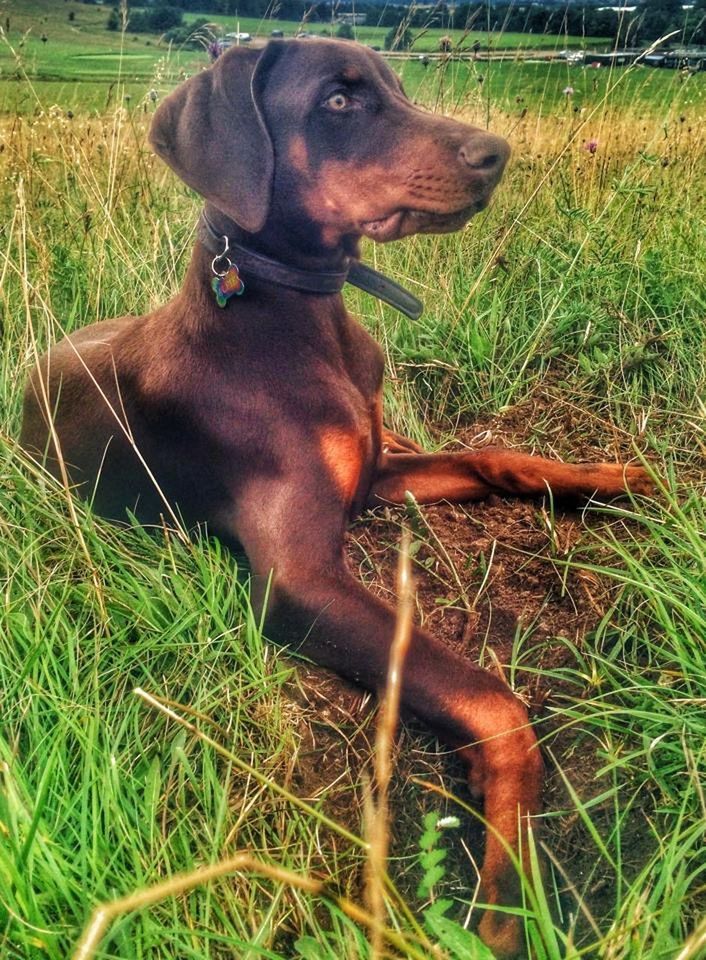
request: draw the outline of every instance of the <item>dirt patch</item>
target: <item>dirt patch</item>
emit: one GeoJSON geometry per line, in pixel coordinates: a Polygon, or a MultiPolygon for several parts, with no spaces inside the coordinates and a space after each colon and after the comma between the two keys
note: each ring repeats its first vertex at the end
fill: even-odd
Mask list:
{"type": "MultiPolygon", "coordinates": [[[[581,689],[556,674],[576,663],[571,648],[579,650],[611,604],[612,586],[592,573],[565,567],[587,543],[586,527],[605,522],[604,518],[544,503],[491,498],[479,504],[425,506],[417,517],[406,517],[403,510],[382,510],[361,520],[348,535],[349,565],[374,593],[394,603],[394,576],[402,520],[413,528],[418,623],[462,655],[487,668],[503,673],[540,723],[537,732],[583,801],[593,799],[608,786],[596,776],[602,763],[595,743],[574,727],[562,730],[560,709],[568,697],[581,697],[581,689]]],[[[310,666],[299,671],[296,692],[292,692],[307,717],[296,777],[298,789],[313,800],[325,794],[325,811],[356,831],[360,829],[361,781],[371,776],[371,741],[374,736],[374,702],[357,688],[322,670],[310,666]]],[[[613,460],[631,457],[630,437],[573,407],[544,396],[500,416],[480,420],[460,430],[452,448],[472,448],[489,442],[573,460],[613,460]]],[[[411,718],[400,735],[392,800],[393,874],[412,899],[420,876],[414,857],[424,811],[432,808],[459,814],[459,807],[418,782],[426,781],[469,801],[461,766],[411,718]]],[[[544,808],[550,813],[542,835],[566,873],[565,887],[579,891],[587,909],[599,920],[614,907],[613,878],[600,866],[594,845],[568,799],[561,775],[548,757],[544,808]]],[[[450,836],[446,892],[468,898],[474,867],[482,858],[482,832],[468,815],[461,833],[450,836]]],[[[632,856],[639,865],[644,821],[637,807],[626,830],[632,856]]],[[[609,832],[612,826],[610,801],[591,807],[592,821],[609,832]]],[[[567,911],[577,914],[576,897],[567,895],[567,911]]]]}

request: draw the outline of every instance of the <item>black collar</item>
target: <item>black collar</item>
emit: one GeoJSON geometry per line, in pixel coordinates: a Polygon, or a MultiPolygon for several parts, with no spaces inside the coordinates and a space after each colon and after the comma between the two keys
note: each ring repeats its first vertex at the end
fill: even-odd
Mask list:
{"type": "Polygon", "coordinates": [[[226,239],[228,252],[235,261],[238,271],[283,286],[307,292],[330,294],[340,292],[346,282],[358,287],[416,321],[424,311],[422,302],[399,284],[374,269],[351,258],[342,271],[310,271],[292,267],[248,249],[231,238],[218,233],[202,211],[198,226],[199,239],[214,256],[222,256],[226,239]]]}

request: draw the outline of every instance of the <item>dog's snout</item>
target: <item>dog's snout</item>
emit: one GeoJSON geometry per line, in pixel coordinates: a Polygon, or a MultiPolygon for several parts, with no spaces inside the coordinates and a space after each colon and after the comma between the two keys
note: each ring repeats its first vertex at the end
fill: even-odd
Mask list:
{"type": "Polygon", "coordinates": [[[501,176],[510,154],[510,148],[506,141],[497,136],[485,133],[475,133],[466,140],[459,149],[459,160],[469,168],[497,178],[501,176]]]}

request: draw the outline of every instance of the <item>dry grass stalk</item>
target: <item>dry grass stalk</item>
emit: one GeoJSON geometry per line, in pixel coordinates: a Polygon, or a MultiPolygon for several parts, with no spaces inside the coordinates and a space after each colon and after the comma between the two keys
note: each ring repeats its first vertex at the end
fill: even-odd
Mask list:
{"type": "Polygon", "coordinates": [[[413,598],[409,532],[405,529],[400,546],[397,573],[397,589],[398,601],[395,631],[390,652],[385,692],[381,704],[375,746],[376,796],[366,806],[367,833],[369,844],[366,896],[371,913],[377,922],[371,929],[371,959],[376,960],[383,955],[383,938],[380,932],[384,929],[386,868],[389,845],[389,824],[388,793],[392,770],[392,749],[398,723],[403,669],[412,633],[413,598]]]}
{"type": "Polygon", "coordinates": [[[676,955],[675,960],[698,960],[698,957],[703,957],[706,950],[706,917],[698,925],[692,934],[685,943],[681,951],[676,955]]]}
{"type": "Polygon", "coordinates": [[[73,960],[91,960],[111,922],[119,916],[145,908],[173,896],[179,896],[195,888],[227,874],[242,871],[254,872],[315,894],[322,892],[322,883],[277,866],[266,864],[246,853],[241,853],[207,867],[202,867],[190,872],[176,875],[168,880],[143,889],[108,903],[100,904],[94,909],[73,955],[73,960]]]}
{"type": "Polygon", "coordinates": [[[356,922],[369,928],[379,937],[414,960],[426,960],[427,955],[397,932],[382,925],[365,910],[346,898],[337,896],[326,889],[326,883],[273,864],[265,863],[248,853],[242,852],[207,867],[201,867],[187,873],[178,874],[168,880],[142,889],[111,902],[98,905],[94,910],[72,956],[72,960],[92,960],[101,941],[113,920],[122,915],[143,909],[170,897],[182,895],[213,880],[231,873],[240,872],[256,873],[278,882],[324,898],[333,903],[344,913],[356,922]]]}

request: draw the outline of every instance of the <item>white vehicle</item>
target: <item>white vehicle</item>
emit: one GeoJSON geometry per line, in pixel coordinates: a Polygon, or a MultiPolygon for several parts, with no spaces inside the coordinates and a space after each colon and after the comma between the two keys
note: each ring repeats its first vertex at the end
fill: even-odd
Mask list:
{"type": "Polygon", "coordinates": [[[583,51],[578,50],[562,50],[557,53],[557,58],[565,60],[570,63],[583,62],[585,55],[583,51]]]}

